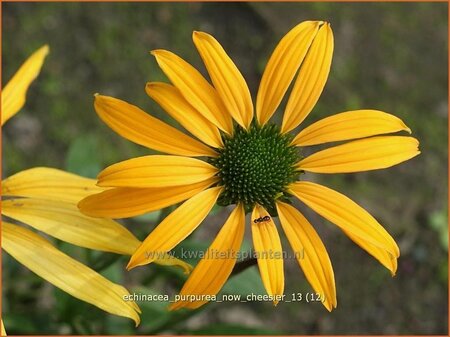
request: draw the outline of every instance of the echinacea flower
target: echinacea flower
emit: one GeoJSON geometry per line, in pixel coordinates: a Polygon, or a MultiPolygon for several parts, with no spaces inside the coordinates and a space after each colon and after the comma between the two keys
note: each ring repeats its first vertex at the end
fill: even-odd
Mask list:
{"type": "Polygon", "coordinates": [[[347,236],[379,261],[394,274],[396,270],[399,249],[393,238],[369,213],[345,196],[324,186],[300,179],[305,172],[338,173],[366,171],[390,167],[418,155],[418,141],[412,137],[383,135],[401,131],[412,132],[401,120],[391,114],[374,110],[348,111],[326,118],[303,129],[295,136],[290,134],[309,114],[319,98],[328,77],[333,51],[333,37],[330,24],[320,21],[306,21],[296,26],[283,37],[272,54],[264,71],[257,95],[255,114],[250,92],[242,75],[216,39],[207,33],[193,32],[193,40],[211,78],[212,85],[195,69],[180,57],[166,50],[156,50],[152,52],[162,70],[173,84],[147,83],[146,91],[165,111],[198,139],[192,138],[146,113],[135,106],[112,97],[95,95],[95,109],[101,119],[120,135],[143,146],[169,154],[138,157],[112,165],[99,173],[97,185],[113,189],[86,198],[78,205],[87,215],[123,218],[155,210],[186,200],[154,229],[131,257],[128,269],[151,263],[162,253],[168,252],[194,231],[205,218],[216,203],[223,206],[236,205],[202,260],[197,265],[180,292],[180,300],[171,305],[171,309],[199,307],[207,302],[202,295],[216,295],[232,272],[243,239],[246,213],[251,213],[250,224],[260,274],[267,293],[275,299],[284,291],[283,252],[274,218],[278,217],[299,264],[313,289],[323,296],[323,304],[330,311],[337,305],[334,275],[329,256],[321,240],[311,224],[289,201],[295,197],[344,231],[347,236]],[[269,122],[297,73],[297,77],[286,105],[281,126],[269,122]],[[354,140],[319,151],[305,158],[300,155],[303,146],[354,140]]]}
{"type": "MultiPolygon", "coordinates": [[[[77,204],[81,199],[93,193],[99,193],[106,189],[96,186],[96,181],[52,168],[40,167],[22,171],[2,181],[2,216],[8,217],[10,221],[2,221],[2,248],[30,270],[62,290],[77,298],[92,304],[110,313],[130,318],[139,323],[139,307],[132,301],[124,301],[124,296],[129,295],[128,291],[123,287],[110,281],[98,273],[55,248],[49,241],[27,228],[11,223],[10,219],[29,225],[35,229],[61,240],[82,247],[120,254],[131,255],[141,243],[133,234],[120,224],[112,220],[87,217],[78,210],[77,204]]],[[[43,46],[32,55],[20,68],[2,92],[2,125],[23,107],[27,90],[31,83],[37,76],[49,51],[48,46],[43,46]]],[[[174,258],[162,258],[160,262],[164,264],[175,264],[189,271],[189,265],[174,258]]]]}

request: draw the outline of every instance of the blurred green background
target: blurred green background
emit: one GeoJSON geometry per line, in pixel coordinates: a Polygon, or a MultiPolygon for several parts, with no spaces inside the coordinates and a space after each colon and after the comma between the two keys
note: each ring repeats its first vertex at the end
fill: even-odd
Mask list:
{"type": "MultiPolygon", "coordinates": [[[[277,42],[294,25],[304,20],[319,19],[331,22],[335,38],[335,52],[329,80],[318,104],[304,125],[338,112],[361,108],[373,108],[393,113],[403,119],[420,141],[421,155],[394,168],[366,173],[338,175],[306,175],[305,179],[317,181],[344,193],[369,210],[393,235],[402,250],[397,275],[393,279],[388,271],[350,241],[334,226],[300,205],[301,209],[316,227],[328,249],[334,267],[338,294],[338,308],[330,314],[319,303],[281,303],[275,308],[269,303],[212,303],[201,310],[171,313],[166,311],[166,303],[140,302],[143,323],[135,330],[131,321],[110,315],[86,303],[76,300],[40,279],[7,255],[3,253],[3,318],[9,334],[385,334],[447,334],[448,325],[447,138],[448,113],[447,88],[447,3],[2,3],[2,80],[3,86],[29,54],[45,43],[52,48],[38,80],[31,86],[25,108],[3,128],[3,177],[34,166],[50,166],[93,177],[106,165],[150,152],[118,136],[99,120],[93,108],[93,94],[97,92],[127,100],[169,123],[175,123],[143,92],[146,81],[166,80],[148,51],[159,48],[172,50],[204,71],[191,38],[192,30],[208,31],[219,40],[243,73],[254,97],[266,62],[277,42]]],[[[174,295],[181,287],[185,277],[177,270],[152,265],[125,272],[126,257],[111,260],[111,256],[55,242],[62,249],[132,291],[174,295]]],[[[182,246],[187,249],[207,248],[229,211],[218,209],[182,246]]],[[[223,292],[244,294],[263,292],[257,269],[253,267],[229,281],[223,292]]],[[[287,294],[312,291],[296,262],[290,259],[285,265],[287,294]]],[[[153,213],[143,217],[126,220],[126,226],[142,240],[155,225],[163,214],[153,213]]],[[[250,238],[246,232],[246,248],[250,247],[250,238]]],[[[284,247],[290,248],[283,236],[284,247]]]]}

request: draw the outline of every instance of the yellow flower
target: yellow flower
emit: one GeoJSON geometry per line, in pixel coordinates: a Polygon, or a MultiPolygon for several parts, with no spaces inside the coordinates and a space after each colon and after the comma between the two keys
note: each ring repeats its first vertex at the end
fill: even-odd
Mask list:
{"type": "Polygon", "coordinates": [[[79,205],[83,212],[91,216],[121,218],[156,210],[188,199],[160,223],[134,253],[128,265],[129,269],[152,262],[162,253],[168,252],[195,230],[215,205],[236,205],[202,260],[197,265],[179,295],[194,295],[194,301],[182,299],[172,305],[172,310],[183,307],[196,308],[207,302],[198,296],[218,294],[232,271],[243,239],[246,213],[251,213],[251,231],[261,277],[266,290],[276,304],[284,289],[283,253],[274,218],[278,216],[282,227],[309,282],[315,291],[321,294],[324,306],[330,311],[337,305],[334,275],[328,253],[314,228],[298,210],[289,204],[291,198],[295,197],[341,228],[347,236],[377,259],[394,274],[396,270],[399,250],[394,240],[370,214],[345,196],[321,185],[299,180],[304,172],[333,173],[365,171],[386,168],[407,160],[419,154],[417,139],[404,136],[372,136],[410,130],[395,116],[377,110],[363,110],[344,112],[324,119],[305,128],[293,137],[289,133],[307,117],[318,100],[328,77],[333,51],[333,37],[330,24],[320,21],[307,21],[296,26],[283,37],[268,61],[257,94],[255,119],[251,95],[243,76],[215,38],[203,32],[193,32],[193,40],[208,71],[213,86],[194,68],[178,56],[166,50],[156,50],[152,53],[172,84],[148,83],[145,90],[164,110],[199,140],[194,139],[144,112],[137,107],[115,98],[95,95],[95,108],[101,119],[122,136],[141,145],[170,155],[150,155],[123,161],[107,168],[98,175],[98,185],[112,189],[86,198],[79,205]],[[297,77],[285,109],[281,127],[269,122],[298,71],[297,77]],[[305,158],[300,155],[304,146],[358,139],[317,152],[305,158]]]}
{"type": "MultiPolygon", "coordinates": [[[[142,243],[123,226],[112,220],[91,218],[80,213],[76,203],[90,194],[104,191],[106,189],[96,186],[96,181],[55,169],[41,167],[22,171],[2,181],[2,215],[28,225],[53,237],[82,247],[121,254],[131,255],[142,243]]],[[[108,280],[101,275],[55,248],[50,242],[30,230],[3,220],[2,225],[2,248],[17,260],[35,273],[59,288],[77,298],[92,304],[110,313],[131,318],[139,325],[139,307],[132,301],[124,301],[123,297],[130,294],[125,288],[108,280]]],[[[7,85],[2,93],[2,125],[23,107],[27,90],[32,81],[36,78],[49,51],[48,46],[43,46],[25,62],[7,85]]],[[[158,263],[181,266],[185,271],[190,271],[190,265],[176,259],[162,257],[158,263]]]]}

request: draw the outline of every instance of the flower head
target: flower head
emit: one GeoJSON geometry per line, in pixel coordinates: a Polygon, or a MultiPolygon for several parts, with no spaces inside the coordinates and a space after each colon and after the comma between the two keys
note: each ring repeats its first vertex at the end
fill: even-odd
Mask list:
{"type": "MultiPolygon", "coordinates": [[[[386,168],[419,155],[417,139],[405,136],[377,136],[402,131],[411,132],[402,121],[393,115],[375,110],[348,111],[326,118],[303,129],[296,136],[290,133],[308,116],[319,98],[328,77],[334,45],[331,26],[323,21],[306,21],[296,26],[283,37],[275,49],[265,68],[256,98],[256,108],[254,112],[250,91],[241,73],[216,39],[207,33],[193,32],[193,41],[208,71],[212,85],[194,68],[180,57],[166,50],[156,50],[152,52],[162,70],[173,84],[149,82],[146,87],[147,94],[198,140],[194,139],[147,114],[135,106],[114,98],[100,95],[95,97],[95,108],[101,119],[122,136],[149,148],[170,154],[139,157],[112,165],[100,173],[97,185],[113,188],[99,194],[87,197],[78,205],[85,214],[117,218],[132,216],[162,208],[186,200],[154,229],[132,256],[127,268],[131,268],[153,262],[158,253],[168,252],[196,229],[215,205],[236,205],[207,252],[226,252],[225,257],[209,253],[199,262],[181,290],[181,295],[216,295],[233,270],[243,237],[246,213],[251,213],[250,222],[254,246],[263,283],[268,294],[273,296],[282,295],[284,288],[283,257],[280,239],[275,221],[277,217],[294,251],[301,267],[314,290],[322,295],[322,302],[329,311],[337,305],[334,275],[329,256],[321,240],[311,224],[290,202],[296,198],[342,229],[346,235],[378,260],[394,274],[400,250],[391,236],[369,213],[342,194],[315,183],[303,181],[304,172],[331,173],[357,172],[386,168]],[[284,112],[281,126],[269,122],[295,77],[295,81],[284,112]],[[322,150],[304,158],[301,149],[305,146],[347,140],[353,141],[322,150]]],[[[206,302],[181,300],[171,305],[172,310],[183,307],[197,308],[206,302]]]]}

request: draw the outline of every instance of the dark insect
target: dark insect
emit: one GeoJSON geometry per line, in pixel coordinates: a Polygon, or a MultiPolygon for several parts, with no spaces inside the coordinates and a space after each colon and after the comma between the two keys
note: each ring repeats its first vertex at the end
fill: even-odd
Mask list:
{"type": "Polygon", "coordinates": [[[254,219],[254,223],[266,222],[270,221],[270,216],[263,216],[265,217],[261,217],[254,219]]]}

